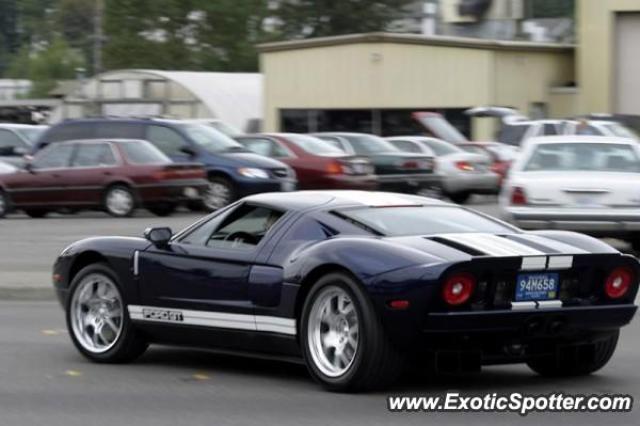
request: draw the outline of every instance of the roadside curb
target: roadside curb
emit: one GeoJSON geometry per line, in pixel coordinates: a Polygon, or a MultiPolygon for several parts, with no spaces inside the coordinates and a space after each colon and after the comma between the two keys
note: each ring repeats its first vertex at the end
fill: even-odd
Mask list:
{"type": "Polygon", "coordinates": [[[29,301],[33,301],[56,300],[53,288],[37,287],[0,287],[0,300],[29,301]]]}

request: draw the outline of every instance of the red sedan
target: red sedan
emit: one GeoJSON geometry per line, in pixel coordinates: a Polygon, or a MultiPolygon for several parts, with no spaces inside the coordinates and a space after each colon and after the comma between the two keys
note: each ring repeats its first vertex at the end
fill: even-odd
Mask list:
{"type": "Polygon", "coordinates": [[[82,209],[102,209],[113,216],[126,217],[131,215],[136,207],[143,206],[155,214],[162,216],[170,214],[181,201],[199,199],[207,186],[205,171],[200,164],[176,164],[148,142],[140,140],[92,140],[88,141],[72,141],[53,144],[38,152],[23,170],[0,175],[0,218],[12,210],[22,210],[31,217],[42,217],[52,211],[74,211],[82,209]]]}
{"type": "Polygon", "coordinates": [[[373,190],[378,187],[378,182],[374,172],[374,167],[366,158],[350,155],[327,142],[313,136],[289,133],[279,133],[275,134],[264,134],[241,136],[235,138],[247,148],[256,153],[277,159],[293,168],[297,175],[299,189],[344,189],[373,190]]]}

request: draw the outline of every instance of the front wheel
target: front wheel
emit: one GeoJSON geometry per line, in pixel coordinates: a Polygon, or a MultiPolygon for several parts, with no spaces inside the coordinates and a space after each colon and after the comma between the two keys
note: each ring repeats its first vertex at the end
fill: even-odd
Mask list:
{"type": "Polygon", "coordinates": [[[40,219],[38,218],[43,218],[49,213],[47,210],[43,209],[24,209],[25,214],[31,218],[35,218],[40,219]]]}
{"type": "Polygon", "coordinates": [[[87,358],[93,361],[103,363],[114,363],[131,361],[141,355],[147,349],[147,344],[139,335],[133,326],[127,311],[125,300],[115,274],[106,264],[93,264],[82,269],[73,279],[66,308],[67,327],[72,340],[77,349],[87,358]]]}
{"type": "Polygon", "coordinates": [[[619,330],[607,337],[588,344],[564,345],[560,345],[554,348],[554,352],[551,354],[528,360],[527,365],[534,371],[543,376],[557,377],[564,376],[578,376],[591,374],[605,366],[614,354],[617,345],[619,334],[619,330]]]}
{"type": "Polygon", "coordinates": [[[235,194],[233,184],[227,178],[219,176],[214,176],[209,178],[209,184],[204,194],[202,202],[207,210],[212,211],[222,208],[234,201],[235,194]]]}
{"type": "Polygon", "coordinates": [[[160,217],[164,217],[169,216],[175,211],[177,206],[173,203],[158,203],[160,204],[155,204],[147,206],[147,210],[148,210],[153,214],[160,217]]]}
{"type": "Polygon", "coordinates": [[[467,203],[471,196],[471,194],[467,192],[460,192],[458,193],[453,193],[447,194],[448,198],[455,203],[459,204],[463,204],[467,203]]]}
{"type": "Polygon", "coordinates": [[[344,273],[332,273],[321,278],[313,286],[305,302],[300,323],[301,346],[307,367],[313,378],[329,390],[346,392],[361,391],[382,387],[394,381],[402,370],[403,358],[389,340],[369,298],[354,279],[344,273]]]}

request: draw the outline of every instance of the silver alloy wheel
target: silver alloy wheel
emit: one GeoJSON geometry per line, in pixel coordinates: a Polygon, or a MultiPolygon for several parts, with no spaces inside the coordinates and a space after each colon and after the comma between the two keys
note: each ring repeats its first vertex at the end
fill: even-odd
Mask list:
{"type": "Polygon", "coordinates": [[[358,349],[359,335],[359,324],[357,310],[351,298],[342,288],[335,286],[327,286],[317,295],[310,312],[307,327],[307,344],[315,366],[325,375],[329,377],[337,377],[343,375],[351,366],[355,358],[358,349]]]}
{"type": "Polygon", "coordinates": [[[124,216],[130,213],[133,208],[134,204],[133,196],[130,191],[125,189],[116,187],[109,190],[106,197],[106,206],[109,212],[117,216],[124,216]]]}
{"type": "Polygon", "coordinates": [[[231,192],[230,188],[226,185],[220,182],[216,181],[210,181],[204,196],[203,201],[206,207],[211,210],[216,210],[223,207],[227,205],[231,202],[231,192]]]}
{"type": "Polygon", "coordinates": [[[0,217],[3,217],[7,212],[8,203],[7,202],[6,195],[2,192],[0,190],[0,217]]]}
{"type": "Polygon", "coordinates": [[[92,273],[83,278],[79,285],[75,289],[70,306],[70,320],[74,336],[84,349],[93,353],[104,353],[113,347],[122,333],[124,316],[122,298],[114,282],[107,276],[101,273],[92,273]]]}

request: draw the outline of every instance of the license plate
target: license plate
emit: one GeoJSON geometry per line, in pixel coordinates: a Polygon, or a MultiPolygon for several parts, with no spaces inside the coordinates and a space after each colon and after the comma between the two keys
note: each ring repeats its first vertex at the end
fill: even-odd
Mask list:
{"type": "Polygon", "coordinates": [[[281,191],[286,192],[294,191],[296,188],[296,186],[294,182],[290,181],[285,181],[281,183],[281,191]]]}
{"type": "Polygon", "coordinates": [[[517,275],[517,278],[515,296],[515,301],[524,301],[547,300],[556,299],[558,294],[559,282],[559,273],[526,273],[517,275]]]}

